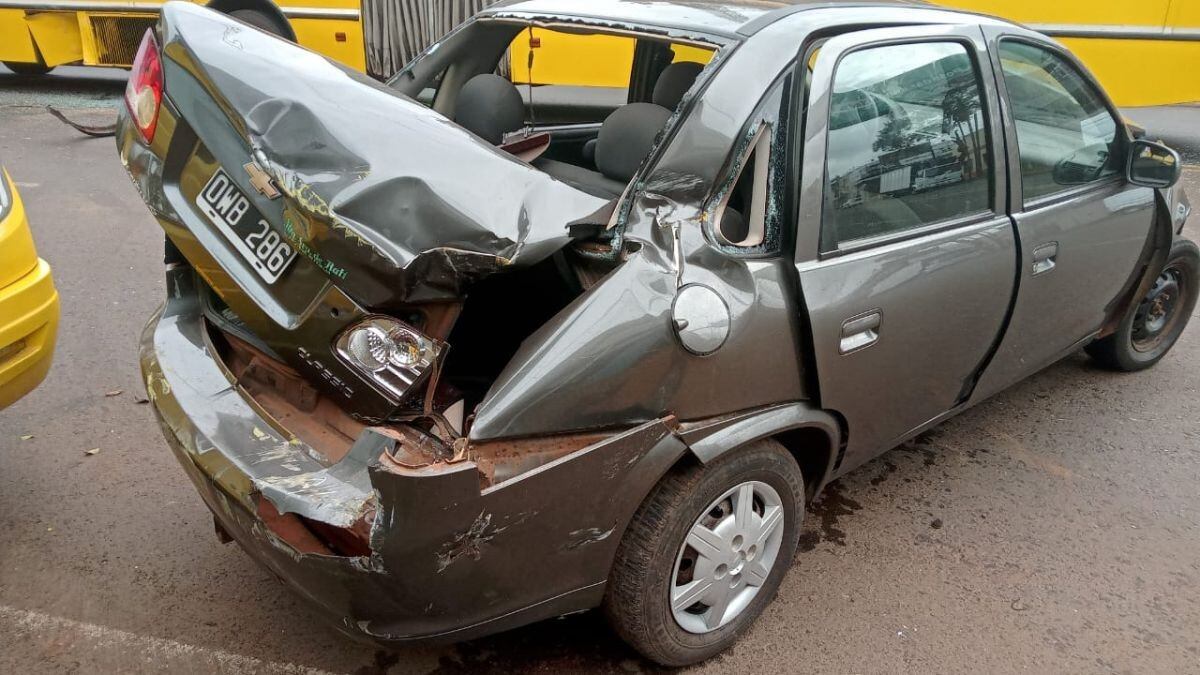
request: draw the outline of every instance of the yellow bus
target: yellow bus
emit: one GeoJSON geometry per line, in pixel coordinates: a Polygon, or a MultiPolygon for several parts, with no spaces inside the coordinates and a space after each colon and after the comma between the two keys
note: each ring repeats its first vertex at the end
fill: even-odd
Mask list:
{"type": "MultiPolygon", "coordinates": [[[[1200,74],[1192,70],[1200,61],[1200,0],[931,0],[939,4],[991,14],[1018,21],[1059,39],[1085,62],[1122,107],[1200,101],[1200,74]]],[[[290,38],[311,49],[381,79],[388,78],[416,53],[493,0],[208,0],[207,5],[265,29],[290,38]]],[[[155,21],[162,0],[0,0],[0,61],[19,73],[39,73],[64,64],[128,67],[143,34],[155,21]]],[[[526,71],[531,42],[518,39],[511,50],[512,78],[521,83],[602,87],[621,86],[621,78],[628,76],[633,47],[617,38],[608,43],[566,34],[535,33],[537,48],[545,51],[588,51],[574,59],[544,58],[543,63],[574,63],[569,72],[544,69],[531,76],[526,71]]],[[[701,54],[685,56],[703,62],[701,54]]]]}
{"type": "MultiPolygon", "coordinates": [[[[988,14],[1023,23],[1059,40],[1088,66],[1119,106],[1160,105],[1200,101],[1200,54],[1200,0],[931,0],[936,4],[988,14]]],[[[585,48],[592,50],[590,54],[577,54],[575,59],[547,58],[547,62],[580,64],[580,69],[564,72],[546,69],[534,75],[534,84],[569,84],[600,87],[618,85],[621,77],[627,77],[633,48],[614,40],[609,47],[593,40],[565,34],[541,41],[540,49],[570,51],[585,48]],[[595,52],[606,49],[601,57],[595,52]]],[[[519,39],[512,48],[513,80],[525,83],[529,76],[524,70],[529,50],[519,39]]]]}
{"type": "MultiPolygon", "coordinates": [[[[289,39],[355,69],[385,80],[425,47],[495,0],[189,0],[228,14],[257,27],[289,39]]],[[[67,64],[129,68],[145,31],[154,25],[164,0],[0,0],[0,62],[22,75],[45,73],[57,66],[67,64]]]]}
{"type": "Polygon", "coordinates": [[[932,0],[937,4],[995,15],[1024,24],[1059,40],[1087,65],[1119,106],[1159,105],[1200,101],[1200,73],[1196,69],[1200,62],[1200,0],[932,0]]]}
{"type": "MultiPolygon", "coordinates": [[[[0,0],[0,62],[19,74],[45,73],[57,66],[71,64],[94,66],[129,67],[144,34],[157,20],[161,1],[89,0],[0,0]]],[[[261,28],[286,37],[356,69],[364,70],[366,66],[360,0],[212,0],[204,4],[261,28]]]]}

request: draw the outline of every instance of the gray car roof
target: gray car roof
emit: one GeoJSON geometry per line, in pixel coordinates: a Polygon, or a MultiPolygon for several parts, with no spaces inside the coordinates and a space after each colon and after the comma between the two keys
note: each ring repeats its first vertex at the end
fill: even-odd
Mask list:
{"type": "Polygon", "coordinates": [[[916,0],[833,1],[827,0],[798,0],[790,1],[764,0],[586,0],[504,0],[480,13],[485,16],[491,14],[512,14],[578,17],[595,23],[623,23],[654,26],[678,30],[729,36],[751,34],[776,19],[802,10],[817,8],[879,6],[892,8],[909,7],[915,10],[936,10],[940,15],[951,11],[916,0]]]}

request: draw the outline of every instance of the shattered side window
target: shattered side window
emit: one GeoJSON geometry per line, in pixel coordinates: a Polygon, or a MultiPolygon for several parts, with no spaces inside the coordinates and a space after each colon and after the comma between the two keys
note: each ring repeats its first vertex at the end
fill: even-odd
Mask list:
{"type": "Polygon", "coordinates": [[[705,210],[707,222],[711,223],[712,238],[720,249],[726,252],[747,255],[775,253],[780,250],[783,227],[785,173],[787,165],[787,130],[789,122],[789,106],[792,78],[790,71],[774,85],[743,132],[724,182],[719,186],[705,210]]]}

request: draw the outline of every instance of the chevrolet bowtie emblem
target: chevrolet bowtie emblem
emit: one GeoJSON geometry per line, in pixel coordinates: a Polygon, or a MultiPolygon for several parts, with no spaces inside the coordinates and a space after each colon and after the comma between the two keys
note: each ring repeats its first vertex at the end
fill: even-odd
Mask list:
{"type": "Polygon", "coordinates": [[[272,179],[256,162],[252,161],[243,166],[250,178],[250,182],[256,191],[269,199],[275,199],[279,197],[280,193],[272,179]]]}

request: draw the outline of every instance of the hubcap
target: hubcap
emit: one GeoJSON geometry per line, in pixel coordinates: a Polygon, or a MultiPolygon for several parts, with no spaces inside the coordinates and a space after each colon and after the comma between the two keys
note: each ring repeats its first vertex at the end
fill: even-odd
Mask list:
{"type": "Polygon", "coordinates": [[[1177,313],[1175,310],[1184,292],[1181,273],[1173,268],[1167,268],[1160,276],[1153,287],[1137,308],[1132,328],[1132,345],[1137,351],[1148,352],[1156,348],[1174,325],[1177,313]]]}
{"type": "Polygon", "coordinates": [[[750,604],[768,578],[776,562],[783,538],[785,514],[781,499],[775,489],[763,482],[748,481],[731,488],[718,498],[696,519],[678,553],[672,574],[669,600],[675,620],[686,631],[699,634],[716,630],[739,616],[750,604]]]}

